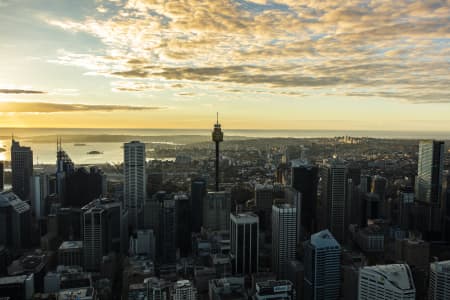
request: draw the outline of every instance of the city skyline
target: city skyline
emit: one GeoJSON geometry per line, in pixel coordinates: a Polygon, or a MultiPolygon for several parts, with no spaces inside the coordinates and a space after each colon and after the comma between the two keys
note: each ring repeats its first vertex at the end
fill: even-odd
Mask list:
{"type": "Polygon", "coordinates": [[[243,0],[168,2],[141,0],[83,1],[80,6],[69,2],[2,0],[0,4],[0,55],[4,58],[0,63],[0,127],[87,127],[162,128],[210,128],[216,111],[220,111],[222,123],[229,129],[292,129],[405,130],[444,131],[449,127],[450,99],[448,91],[450,47],[450,6],[444,1],[411,2],[407,1],[385,2],[354,1],[347,3],[337,1],[243,0]]]}

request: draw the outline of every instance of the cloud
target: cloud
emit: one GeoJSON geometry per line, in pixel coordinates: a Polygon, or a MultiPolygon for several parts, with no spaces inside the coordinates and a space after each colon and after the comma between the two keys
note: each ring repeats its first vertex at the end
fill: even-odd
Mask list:
{"type": "Polygon", "coordinates": [[[45,94],[46,92],[44,91],[34,90],[16,89],[0,89],[0,94],[45,94]]]}
{"type": "Polygon", "coordinates": [[[72,112],[95,111],[99,112],[102,111],[106,112],[115,111],[133,111],[156,110],[163,109],[163,107],[139,106],[113,105],[98,105],[67,103],[34,102],[0,102],[0,112],[31,113],[49,113],[72,112]]]}
{"type": "MultiPolygon", "coordinates": [[[[354,95],[368,89],[367,98],[376,95],[395,100],[423,103],[445,100],[446,95],[442,91],[450,81],[450,6],[447,1],[420,1],[310,0],[250,0],[246,1],[228,0],[212,1],[184,0],[128,0],[108,7],[108,14],[93,13],[82,20],[68,19],[61,17],[45,17],[45,22],[66,31],[91,35],[103,43],[103,48],[96,52],[74,53],[69,50],[61,50],[51,62],[82,67],[96,75],[118,77],[135,84],[111,88],[124,92],[140,92],[153,89],[155,81],[174,86],[186,82],[197,88],[211,83],[225,85],[224,92],[251,86],[266,93],[284,96],[307,96],[315,93],[318,88],[326,89],[330,96],[354,95]],[[291,95],[282,88],[298,88],[291,95]],[[414,88],[426,92],[413,94],[414,88]]],[[[106,4],[99,1],[98,10],[102,12],[106,4]]]]}

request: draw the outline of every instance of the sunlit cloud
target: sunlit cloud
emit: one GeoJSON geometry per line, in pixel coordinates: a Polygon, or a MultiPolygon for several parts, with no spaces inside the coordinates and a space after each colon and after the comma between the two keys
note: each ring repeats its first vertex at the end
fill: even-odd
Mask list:
{"type": "Polygon", "coordinates": [[[99,1],[97,11],[109,13],[105,18],[93,13],[82,21],[55,17],[46,17],[45,22],[66,31],[86,33],[99,39],[105,48],[96,53],[77,53],[60,49],[59,56],[51,61],[60,64],[75,65],[89,70],[89,74],[117,77],[130,81],[139,80],[140,87],[112,87],[116,91],[134,92],[146,90],[146,84],[142,80],[151,82],[156,80],[173,81],[174,87],[181,81],[190,81],[199,85],[217,83],[265,88],[268,92],[288,96],[309,94],[319,87],[339,87],[337,95],[359,94],[360,89],[375,89],[373,94],[367,93],[368,97],[380,95],[389,90],[390,99],[400,99],[414,103],[439,102],[448,102],[448,95],[441,90],[450,80],[449,68],[450,8],[446,1],[413,2],[407,1],[307,1],[285,0],[271,1],[261,0],[247,1],[189,1],[129,0],[106,7],[107,1],[99,1]],[[417,94],[409,92],[413,88],[427,89],[427,93],[417,94]],[[298,88],[298,91],[284,92],[283,87],[298,88]]]}
{"type": "Polygon", "coordinates": [[[45,94],[46,92],[44,91],[34,90],[16,89],[0,89],[0,94],[45,94]]]}
{"type": "Polygon", "coordinates": [[[163,107],[138,106],[116,105],[94,105],[86,104],[64,103],[36,102],[16,102],[7,101],[3,102],[0,102],[0,112],[5,113],[52,113],[71,112],[94,111],[98,112],[105,111],[103,112],[116,111],[135,111],[156,110],[163,109],[163,107]]]}

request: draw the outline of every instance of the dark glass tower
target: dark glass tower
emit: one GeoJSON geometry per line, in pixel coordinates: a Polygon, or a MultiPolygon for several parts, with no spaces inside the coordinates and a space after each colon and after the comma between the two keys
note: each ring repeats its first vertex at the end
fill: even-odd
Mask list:
{"type": "Polygon", "coordinates": [[[13,139],[11,147],[11,158],[12,180],[12,187],[13,191],[20,199],[24,200],[28,200],[31,190],[31,177],[33,173],[33,153],[30,147],[24,147],[19,145],[21,144],[13,139]]]}
{"type": "Polygon", "coordinates": [[[313,233],[316,222],[315,218],[316,218],[317,193],[318,183],[318,167],[305,163],[294,163],[292,166],[292,187],[296,190],[301,193],[301,226],[309,233],[313,233]]]}
{"type": "Polygon", "coordinates": [[[4,188],[4,162],[2,161],[0,161],[0,190],[1,192],[4,188]]]}
{"type": "Polygon", "coordinates": [[[207,184],[206,180],[199,178],[201,179],[196,179],[191,182],[191,204],[192,232],[200,232],[201,228],[203,225],[203,212],[202,214],[203,207],[203,203],[205,200],[207,192],[207,184]]]}
{"type": "Polygon", "coordinates": [[[416,198],[420,201],[426,202],[435,205],[440,206],[440,197],[442,190],[442,176],[444,165],[444,141],[421,141],[419,145],[418,172],[415,184],[415,190],[416,198]]]}

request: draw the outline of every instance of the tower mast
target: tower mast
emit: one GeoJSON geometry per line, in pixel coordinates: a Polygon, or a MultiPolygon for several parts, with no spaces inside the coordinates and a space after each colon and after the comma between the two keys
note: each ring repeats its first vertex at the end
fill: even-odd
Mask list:
{"type": "Polygon", "coordinates": [[[219,156],[220,158],[219,151],[219,145],[223,140],[223,133],[221,129],[221,126],[218,119],[218,112],[217,115],[217,119],[212,134],[212,139],[215,143],[216,157],[215,161],[216,181],[216,191],[219,191],[219,173],[220,175],[219,166],[219,156]]]}

